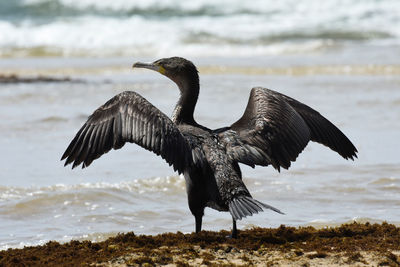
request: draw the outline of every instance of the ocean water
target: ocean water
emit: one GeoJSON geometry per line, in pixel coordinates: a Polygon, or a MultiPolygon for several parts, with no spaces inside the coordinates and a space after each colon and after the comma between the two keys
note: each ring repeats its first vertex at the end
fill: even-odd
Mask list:
{"type": "Polygon", "coordinates": [[[216,2],[208,0],[188,1],[170,0],[164,1],[144,0],[134,1],[112,0],[1,0],[0,5],[0,41],[1,55],[6,56],[89,56],[138,56],[161,57],[178,54],[186,56],[196,55],[201,56],[253,56],[311,52],[349,46],[354,43],[379,46],[398,45],[400,38],[399,18],[400,6],[397,0],[328,0],[324,1],[312,0],[305,1],[283,0],[278,2],[257,0],[249,2],[237,0],[216,2]]]}
{"type": "MultiPolygon", "coordinates": [[[[69,77],[72,81],[27,83],[0,83],[0,249],[42,244],[50,240],[65,241],[73,239],[102,240],[119,232],[131,231],[148,234],[194,230],[194,219],[187,206],[184,179],[176,174],[161,158],[133,144],[127,144],[121,150],[108,152],[85,170],[65,168],[59,159],[77,131],[95,109],[122,90],[135,90],[167,114],[171,114],[178,95],[177,87],[165,77],[150,71],[130,69],[134,61],[149,61],[172,55],[186,56],[200,68],[201,90],[195,117],[200,124],[213,128],[230,125],[242,115],[251,87],[262,86],[277,90],[310,105],[338,126],[353,142],[359,151],[359,159],[348,162],[327,148],[311,142],[289,170],[276,171],[271,167],[242,168],[245,183],[255,198],[283,210],[286,216],[267,211],[238,222],[239,229],[256,226],[275,227],[281,224],[297,226],[312,225],[323,227],[353,221],[390,222],[400,225],[400,122],[400,52],[399,45],[400,4],[395,1],[295,1],[265,2],[221,1],[217,3],[205,0],[185,3],[178,1],[114,1],[42,0],[0,1],[0,75],[14,74],[23,77],[36,77],[40,75],[57,78],[69,77]]],[[[204,230],[231,229],[230,214],[206,209],[203,225],[204,230]]]]}

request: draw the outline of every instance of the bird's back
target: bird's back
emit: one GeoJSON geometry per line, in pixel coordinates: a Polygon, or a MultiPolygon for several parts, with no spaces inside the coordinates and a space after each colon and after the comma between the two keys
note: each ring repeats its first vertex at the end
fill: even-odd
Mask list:
{"type": "Polygon", "coordinates": [[[192,191],[203,191],[202,197],[207,205],[218,210],[223,210],[227,211],[229,202],[235,197],[242,196],[250,196],[250,194],[242,181],[240,170],[238,164],[230,159],[226,152],[225,147],[219,143],[218,136],[208,129],[203,127],[184,125],[178,127],[188,141],[189,145],[192,149],[193,160],[193,164],[189,172],[189,177],[186,178],[191,186],[199,187],[192,191]]]}

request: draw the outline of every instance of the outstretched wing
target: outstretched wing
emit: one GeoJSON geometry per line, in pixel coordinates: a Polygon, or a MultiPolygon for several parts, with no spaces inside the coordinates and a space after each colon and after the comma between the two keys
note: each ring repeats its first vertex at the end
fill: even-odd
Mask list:
{"type": "Polygon", "coordinates": [[[302,151],[310,140],[318,142],[328,147],[337,152],[346,159],[355,159],[357,150],[348,138],[335,126],[315,110],[287,96],[266,88],[256,87],[251,90],[249,101],[243,116],[236,122],[229,127],[220,130],[216,130],[221,140],[226,146],[227,152],[232,159],[251,166],[260,165],[265,166],[271,164],[278,170],[282,167],[287,169],[302,151]]]}
{"type": "Polygon", "coordinates": [[[162,112],[137,93],[130,91],[126,91],[115,96],[95,111],[88,119],[78,132],[66,150],[61,159],[62,160],[66,159],[65,165],[73,163],[72,168],[74,168],[82,163],[82,168],[89,166],[93,161],[109,151],[112,148],[119,149],[127,142],[135,143],[161,156],[180,173],[182,173],[186,164],[190,163],[192,158],[190,149],[184,137],[174,123],[162,112]]]}
{"type": "MultiPolygon", "coordinates": [[[[277,96],[281,97],[299,113],[306,123],[309,128],[311,132],[311,141],[317,142],[326,146],[338,153],[345,159],[352,159],[357,158],[357,149],[352,143],[337,127],[324,117],[320,113],[306,105],[294,99],[280,93],[274,92],[277,96]]],[[[273,92],[272,90],[269,91],[273,92]]]]}

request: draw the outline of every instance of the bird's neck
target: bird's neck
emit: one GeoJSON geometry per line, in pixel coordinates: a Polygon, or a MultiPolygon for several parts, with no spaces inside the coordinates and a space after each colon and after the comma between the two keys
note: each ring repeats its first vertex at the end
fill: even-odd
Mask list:
{"type": "Polygon", "coordinates": [[[198,76],[190,80],[184,81],[177,83],[181,93],[179,99],[173,112],[172,119],[176,124],[186,124],[195,125],[196,123],[193,116],[199,93],[199,81],[198,76]]]}

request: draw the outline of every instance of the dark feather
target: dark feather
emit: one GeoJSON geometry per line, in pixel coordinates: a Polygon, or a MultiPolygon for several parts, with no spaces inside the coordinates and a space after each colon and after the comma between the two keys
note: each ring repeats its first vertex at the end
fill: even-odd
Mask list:
{"type": "Polygon", "coordinates": [[[192,162],[192,153],[184,137],[180,132],[176,125],[164,114],[137,93],[127,91],[115,96],[102,106],[95,111],[88,119],[78,132],[63,155],[62,160],[67,159],[65,165],[73,163],[73,168],[83,163],[81,167],[87,167],[96,159],[111,149],[119,149],[127,142],[135,143],[161,156],[180,173],[182,173],[186,165],[192,162]]]}
{"type": "Polygon", "coordinates": [[[248,216],[252,216],[252,215],[257,213],[263,211],[263,208],[270,209],[278,213],[283,214],[280,210],[256,200],[249,196],[238,196],[240,197],[236,197],[230,201],[229,206],[229,210],[234,220],[239,220],[248,216]]]}
{"type": "Polygon", "coordinates": [[[252,89],[249,98],[248,104],[242,117],[230,127],[223,128],[213,131],[219,135],[221,142],[225,144],[228,155],[234,160],[241,162],[250,166],[259,165],[265,166],[270,164],[278,170],[282,167],[287,169],[302,151],[310,140],[322,143],[338,153],[345,158],[353,159],[356,155],[357,150],[345,135],[334,125],[316,111],[298,101],[277,92],[264,88],[257,87],[252,89]]]}
{"type": "Polygon", "coordinates": [[[357,158],[357,149],[347,137],[334,125],[328,120],[324,117],[318,112],[310,107],[294,99],[280,93],[269,90],[289,103],[302,117],[309,127],[311,131],[311,140],[322,144],[330,148],[340,154],[343,158],[348,159],[352,159],[357,158]]]}

